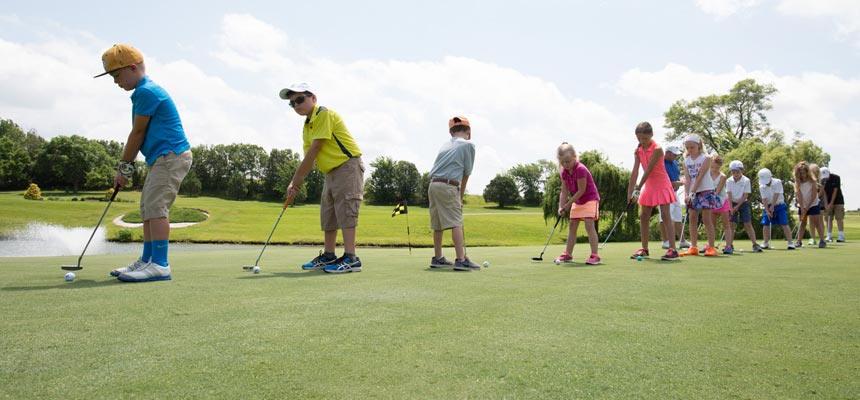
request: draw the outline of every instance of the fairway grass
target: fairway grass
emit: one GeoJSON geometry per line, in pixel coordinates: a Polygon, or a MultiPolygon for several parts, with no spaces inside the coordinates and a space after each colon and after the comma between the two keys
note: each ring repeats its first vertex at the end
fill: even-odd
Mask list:
{"type": "MultiPolygon", "coordinates": [[[[857,243],[834,244],[826,249],[778,250],[712,258],[696,257],[674,262],[628,260],[637,243],[609,244],[602,253],[603,266],[555,265],[550,261],[563,247],[551,244],[542,262],[529,261],[542,250],[542,246],[469,248],[470,257],[477,262],[490,261],[490,267],[478,272],[427,269],[432,249],[359,248],[365,271],[339,276],[299,270],[298,265],[316,255],[316,247],[272,246],[265,251],[257,276],[240,268],[255,261],[259,251],[233,250],[172,253],[173,281],[123,285],[107,275],[109,270],[131,261],[132,256],[86,256],[74,282],[64,282],[59,265],[72,263],[76,257],[0,258],[0,347],[0,398],[215,398],[236,399],[379,398],[402,399],[518,398],[789,399],[856,399],[860,393],[860,268],[856,264],[857,243]]],[[[579,245],[573,256],[584,260],[585,248],[579,245]]]]}

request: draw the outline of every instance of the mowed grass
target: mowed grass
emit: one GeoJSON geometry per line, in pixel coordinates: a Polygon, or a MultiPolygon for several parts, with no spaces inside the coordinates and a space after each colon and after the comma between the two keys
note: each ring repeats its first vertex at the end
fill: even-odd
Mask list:
{"type": "MultiPolygon", "coordinates": [[[[696,257],[672,263],[628,260],[637,243],[609,244],[602,253],[604,266],[555,265],[550,261],[563,247],[551,244],[541,263],[529,260],[541,252],[541,246],[469,248],[471,259],[490,261],[490,267],[476,273],[427,269],[431,249],[361,248],[364,272],[338,276],[300,270],[297,265],[316,254],[317,247],[273,246],[265,252],[258,276],[240,269],[257,257],[258,251],[173,252],[174,281],[123,285],[107,275],[110,269],[130,261],[131,256],[86,256],[76,282],[64,282],[58,265],[71,263],[75,257],[0,258],[0,311],[4,317],[0,329],[0,398],[34,398],[381,398],[402,399],[503,398],[804,399],[811,398],[848,399],[860,397],[860,269],[857,265],[858,244],[848,242],[823,249],[781,250],[714,258],[696,257]]],[[[582,260],[585,248],[577,247],[575,257],[582,260]]]]}

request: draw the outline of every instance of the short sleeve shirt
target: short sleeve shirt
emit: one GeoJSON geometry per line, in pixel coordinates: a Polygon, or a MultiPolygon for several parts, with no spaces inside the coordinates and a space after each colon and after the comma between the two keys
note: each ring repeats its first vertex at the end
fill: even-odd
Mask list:
{"type": "Polygon", "coordinates": [[[147,164],[152,166],[159,156],[172,152],[178,154],[189,150],[191,146],[187,140],[177,109],[170,95],[160,86],[154,83],[148,76],[144,76],[138,84],[131,96],[133,105],[132,120],[138,115],[151,117],[140,151],[144,156],[147,164]]]}
{"type": "Polygon", "coordinates": [[[323,139],[323,144],[317,156],[316,163],[318,168],[322,173],[327,174],[351,158],[360,156],[361,152],[354,139],[348,130],[342,118],[335,112],[324,107],[317,105],[310,116],[306,118],[303,129],[303,150],[306,155],[314,139],[323,139]]]}
{"type": "Polygon", "coordinates": [[[675,182],[680,181],[680,170],[678,165],[677,160],[669,161],[664,159],[665,168],[670,181],[675,182]]]}
{"type": "Polygon", "coordinates": [[[771,185],[760,185],[760,194],[762,199],[762,203],[767,205],[771,204],[774,194],[778,194],[778,196],[775,205],[779,205],[785,203],[783,185],[781,180],[776,178],[771,178],[771,185]]]}
{"type": "Polygon", "coordinates": [[[590,201],[599,200],[600,199],[599,194],[590,172],[585,165],[577,161],[573,171],[569,171],[562,167],[560,169],[560,174],[562,179],[571,193],[575,193],[579,190],[578,179],[586,178],[585,191],[581,197],[574,202],[578,205],[582,205],[590,201]]]}
{"type": "Polygon", "coordinates": [[[747,194],[751,193],[751,183],[750,179],[743,175],[741,177],[738,181],[735,181],[734,177],[728,177],[726,181],[726,190],[730,195],[731,201],[736,203],[740,201],[745,193],[747,194]]]}
{"type": "Polygon", "coordinates": [[[831,201],[835,188],[839,190],[833,203],[835,205],[840,204],[844,204],[844,199],[841,188],[841,181],[839,175],[833,174],[831,173],[830,177],[825,181],[824,189],[827,197],[826,197],[828,201],[831,201]]]}
{"type": "Polygon", "coordinates": [[[451,137],[451,139],[442,146],[438,152],[430,173],[430,178],[442,178],[457,181],[461,181],[464,176],[470,176],[472,173],[475,155],[475,148],[474,144],[463,138],[455,137],[451,137]]]}

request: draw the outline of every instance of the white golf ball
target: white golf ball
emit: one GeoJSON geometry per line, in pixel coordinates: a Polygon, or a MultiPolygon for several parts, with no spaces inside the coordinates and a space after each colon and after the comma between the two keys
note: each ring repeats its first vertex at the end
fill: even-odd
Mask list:
{"type": "Polygon", "coordinates": [[[255,266],[252,268],[252,272],[255,274],[258,274],[260,272],[260,268],[259,266],[255,266]]]}
{"type": "Polygon", "coordinates": [[[740,254],[741,253],[744,253],[744,249],[739,249],[740,254]]]}
{"type": "Polygon", "coordinates": [[[489,263],[488,261],[484,261],[483,263],[483,267],[487,268],[488,266],[489,268],[489,263]]]}
{"type": "Polygon", "coordinates": [[[76,277],[76,275],[72,272],[67,272],[64,277],[65,281],[73,281],[76,277]]]}
{"type": "Polygon", "coordinates": [[[561,263],[561,261],[560,260],[556,260],[553,262],[557,265],[560,265],[561,263]]]}

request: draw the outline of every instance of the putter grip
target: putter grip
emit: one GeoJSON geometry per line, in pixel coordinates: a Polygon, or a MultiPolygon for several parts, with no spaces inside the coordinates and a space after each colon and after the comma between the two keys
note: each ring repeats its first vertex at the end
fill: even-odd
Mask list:
{"type": "Polygon", "coordinates": [[[119,187],[118,185],[114,187],[114,191],[111,196],[109,201],[112,202],[114,201],[116,197],[120,190],[120,185],[119,187]]]}
{"type": "Polygon", "coordinates": [[[295,196],[288,196],[285,201],[284,205],[283,206],[284,209],[288,208],[289,205],[292,201],[294,197],[295,196]]]}

